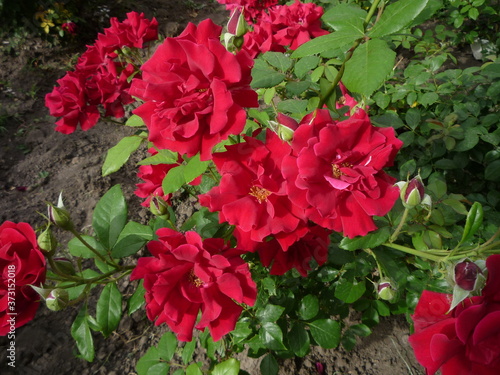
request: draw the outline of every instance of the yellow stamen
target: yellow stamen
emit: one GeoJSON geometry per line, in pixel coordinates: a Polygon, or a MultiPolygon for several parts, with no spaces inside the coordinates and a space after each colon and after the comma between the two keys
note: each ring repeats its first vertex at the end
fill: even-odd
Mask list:
{"type": "Polygon", "coordinates": [[[262,203],[263,201],[267,201],[267,197],[271,194],[271,192],[261,187],[256,186],[252,186],[250,190],[249,195],[253,196],[257,199],[259,203],[262,203]]]}
{"type": "Polygon", "coordinates": [[[188,275],[188,279],[190,283],[199,288],[200,287],[204,284],[204,282],[194,274],[194,270],[192,269],[191,269],[188,275]]]}

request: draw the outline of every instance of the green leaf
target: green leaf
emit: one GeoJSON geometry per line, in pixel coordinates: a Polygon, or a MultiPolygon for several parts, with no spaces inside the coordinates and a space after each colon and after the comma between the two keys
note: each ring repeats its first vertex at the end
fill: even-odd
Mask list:
{"type": "Polygon", "coordinates": [[[160,358],[166,361],[171,361],[174,355],[177,348],[178,342],[177,338],[175,336],[172,332],[166,332],[161,338],[158,344],[158,354],[160,358]]]}
{"type": "Polygon", "coordinates": [[[298,312],[299,316],[304,320],[309,320],[313,318],[318,314],[319,310],[319,301],[317,296],[310,294],[303,297],[299,305],[298,312]]]}
{"type": "Polygon", "coordinates": [[[359,93],[366,96],[370,96],[373,92],[381,86],[392,71],[396,55],[397,54],[388,47],[386,42],[380,39],[371,39],[365,43],[361,44],[354,52],[350,60],[346,61],[344,74],[342,81],[349,91],[359,93]]]}
{"type": "Polygon", "coordinates": [[[279,102],[277,107],[279,112],[293,113],[297,113],[299,114],[305,112],[307,108],[307,101],[301,100],[292,99],[288,99],[279,102]]]}
{"type": "Polygon", "coordinates": [[[102,176],[106,176],[115,172],[119,170],[128,160],[131,154],[138,149],[144,138],[136,135],[125,137],[119,141],[117,145],[108,150],[105,160],[102,167],[102,176]]]}
{"type": "Polygon", "coordinates": [[[347,237],[343,238],[339,246],[343,249],[351,251],[357,250],[361,249],[372,248],[376,247],[387,241],[390,236],[390,230],[387,226],[374,232],[368,234],[364,236],[358,236],[351,239],[347,237]]]}
{"type": "Polygon", "coordinates": [[[128,314],[130,315],[141,308],[145,305],[145,289],[143,285],[144,281],[145,280],[140,280],[140,281],[136,289],[128,301],[128,314]]]}
{"type": "Polygon", "coordinates": [[[264,308],[257,310],[256,315],[258,319],[262,322],[276,322],[282,314],[285,309],[284,307],[276,305],[271,304],[267,304],[264,308]]]}
{"type": "Polygon", "coordinates": [[[195,340],[190,341],[192,342],[187,342],[183,348],[182,353],[182,360],[184,364],[186,364],[190,362],[192,360],[193,354],[195,350],[197,341],[195,340]]]}
{"type": "Polygon", "coordinates": [[[339,281],[335,289],[335,294],[334,292],[335,297],[346,303],[352,303],[359,299],[364,293],[366,289],[366,286],[364,280],[361,281],[342,278],[339,281]]]}
{"type": "Polygon", "coordinates": [[[196,363],[191,363],[186,369],[186,375],[203,375],[203,374],[200,368],[196,363]]]}
{"type": "Polygon", "coordinates": [[[263,59],[270,65],[274,67],[279,71],[283,73],[285,73],[291,68],[293,63],[292,59],[291,59],[283,53],[279,52],[267,52],[262,55],[263,59]]]}
{"type": "MultiPolygon", "coordinates": [[[[74,256],[82,258],[93,258],[97,255],[93,252],[76,237],[69,241],[68,245],[68,249],[70,253],[74,256]]],[[[98,241],[98,240],[93,237],[86,235],[81,235],[84,241],[86,242],[100,254],[104,256],[106,255],[106,251],[102,245],[98,241]]]]}
{"type": "Polygon", "coordinates": [[[340,324],[336,321],[329,319],[321,319],[308,323],[309,328],[310,332],[315,341],[322,347],[326,349],[331,349],[337,347],[340,341],[341,331],[340,324]]]}
{"type": "Polygon", "coordinates": [[[465,225],[463,234],[460,243],[468,241],[477,231],[481,227],[483,220],[483,209],[482,205],[478,202],[474,202],[469,211],[467,215],[466,223],[465,225]]]}
{"type": "Polygon", "coordinates": [[[125,124],[126,126],[133,127],[141,127],[146,126],[143,120],[140,116],[133,114],[132,114],[128,119],[125,124]]]}
{"type": "Polygon", "coordinates": [[[289,345],[291,350],[293,351],[295,355],[299,357],[303,357],[309,353],[310,347],[310,340],[309,335],[303,324],[297,323],[292,326],[290,331],[287,336],[289,345]]]}
{"type": "Polygon", "coordinates": [[[122,295],[115,283],[108,283],[103,289],[96,306],[96,319],[102,330],[103,335],[106,337],[114,331],[118,327],[122,313],[122,295]]]}
{"type": "Polygon", "coordinates": [[[315,69],[318,65],[321,59],[317,56],[311,55],[312,56],[307,56],[297,61],[294,67],[294,71],[296,76],[300,79],[305,78],[306,74],[315,69]]]}
{"type": "Polygon", "coordinates": [[[162,362],[155,364],[148,369],[147,374],[148,375],[167,375],[170,368],[169,364],[162,362]]]}
{"type": "Polygon", "coordinates": [[[169,150],[159,150],[157,154],[151,156],[139,162],[138,165],[148,165],[169,164],[177,164],[178,162],[178,154],[169,150]]]}
{"type": "Polygon", "coordinates": [[[106,249],[111,249],[114,245],[125,225],[127,220],[127,205],[121,189],[120,185],[115,185],[103,196],[97,204],[93,214],[92,225],[100,241],[106,249]]]}
{"type": "Polygon", "coordinates": [[[145,225],[131,221],[129,221],[120,234],[116,243],[111,252],[113,258],[119,258],[132,255],[136,253],[149,241],[153,240],[153,232],[150,226],[145,225]]]}
{"type": "Polygon", "coordinates": [[[138,375],[147,375],[150,368],[156,365],[160,362],[160,358],[158,354],[158,349],[152,345],[147,351],[137,362],[135,367],[138,375]]]}
{"type": "Polygon", "coordinates": [[[186,165],[180,165],[169,170],[162,183],[162,189],[165,194],[170,194],[178,190],[185,184],[189,183],[202,174],[203,174],[208,167],[210,161],[200,161],[200,157],[198,153],[188,161],[186,165]]]}
{"type": "Polygon", "coordinates": [[[354,32],[364,34],[364,23],[367,13],[357,5],[351,4],[339,4],[339,5],[332,7],[323,15],[322,20],[333,29],[354,32]]]}
{"type": "Polygon", "coordinates": [[[349,327],[349,331],[350,330],[358,336],[362,337],[366,337],[370,335],[372,332],[370,328],[367,325],[363,324],[357,324],[349,327]]]}
{"type": "Polygon", "coordinates": [[[255,89],[260,88],[268,88],[276,86],[282,82],[286,78],[285,74],[278,72],[270,67],[264,60],[256,59],[254,65],[252,69],[252,78],[251,87],[255,89]]]}
{"type": "Polygon", "coordinates": [[[95,354],[93,340],[89,325],[88,320],[87,304],[84,304],[80,309],[78,314],[75,319],[71,327],[71,334],[75,341],[76,341],[76,345],[81,356],[81,357],[89,362],[92,362],[95,354]]]}
{"type": "Polygon", "coordinates": [[[485,174],[485,179],[489,181],[499,182],[500,180],[500,160],[495,160],[486,167],[485,169],[484,176],[485,174]]]}
{"type": "MultiPolygon", "coordinates": [[[[74,287],[65,288],[68,292],[70,301],[75,299],[81,296],[84,291],[86,287],[86,284],[82,284],[74,287]]],[[[100,276],[99,273],[91,269],[86,269],[81,272],[77,272],[77,276],[81,277],[87,280],[100,276]]],[[[69,285],[73,285],[75,283],[71,281],[66,281],[59,284],[60,287],[65,287],[69,285]]],[[[92,283],[91,288],[93,288],[97,285],[92,283]]]]}
{"type": "Polygon", "coordinates": [[[262,362],[260,362],[260,373],[263,375],[278,375],[279,367],[278,362],[271,353],[268,353],[263,359],[262,357],[262,362]]]}
{"type": "Polygon", "coordinates": [[[420,13],[425,7],[428,1],[429,0],[399,0],[387,6],[378,21],[371,30],[369,34],[370,37],[381,37],[393,34],[401,30],[411,23],[420,13]]]}
{"type": "Polygon", "coordinates": [[[457,199],[447,198],[442,201],[442,203],[450,207],[456,212],[463,215],[467,215],[468,213],[467,208],[466,210],[465,205],[458,200],[457,199]]]}
{"type": "Polygon", "coordinates": [[[236,358],[231,358],[227,360],[216,365],[213,370],[212,369],[211,375],[238,375],[238,374],[240,370],[240,363],[236,358]]]}
{"type": "Polygon", "coordinates": [[[275,350],[287,350],[283,342],[283,334],[281,329],[276,323],[270,322],[264,322],[261,327],[259,331],[259,336],[262,342],[268,349],[275,350]]]}
{"type": "Polygon", "coordinates": [[[351,44],[358,39],[363,37],[364,33],[353,33],[352,30],[339,30],[341,31],[336,31],[329,34],[317,37],[299,46],[291,55],[292,58],[298,58],[321,53],[328,51],[335,51],[341,49],[341,48],[351,44]]]}

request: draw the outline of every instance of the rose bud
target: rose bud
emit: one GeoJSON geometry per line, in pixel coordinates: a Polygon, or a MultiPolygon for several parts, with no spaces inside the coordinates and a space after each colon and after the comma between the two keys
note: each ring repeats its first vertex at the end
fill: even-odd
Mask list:
{"type": "Polygon", "coordinates": [[[45,300],[47,307],[48,308],[53,311],[58,311],[62,310],[67,307],[69,300],[69,296],[68,292],[64,289],[53,289],[45,300]]]}
{"type": "Polygon", "coordinates": [[[73,263],[67,258],[54,258],[54,262],[58,270],[63,273],[69,275],[75,275],[76,272],[73,263]]]}
{"type": "Polygon", "coordinates": [[[244,13],[243,9],[236,7],[232,12],[230,16],[229,21],[227,25],[227,32],[237,37],[243,36],[248,30],[247,24],[245,20],[244,13]]]}
{"type": "Polygon", "coordinates": [[[60,228],[66,230],[72,230],[74,227],[70,217],[70,213],[66,210],[62,201],[62,195],[60,195],[57,206],[49,204],[48,209],[48,214],[49,220],[60,228]]]}
{"type": "Polygon", "coordinates": [[[158,216],[162,216],[162,217],[169,214],[168,209],[169,206],[167,202],[162,198],[157,196],[153,196],[150,201],[150,210],[153,215],[158,216]]]}
{"type": "Polygon", "coordinates": [[[454,270],[454,280],[456,284],[461,288],[468,291],[472,291],[476,289],[476,284],[478,280],[478,276],[482,274],[482,269],[475,263],[471,261],[464,261],[455,265],[454,270]]]}
{"type": "Polygon", "coordinates": [[[378,282],[377,290],[379,298],[388,301],[393,299],[396,295],[396,291],[392,286],[392,285],[388,279],[381,279],[379,284],[378,282]]]}
{"type": "Polygon", "coordinates": [[[37,243],[39,247],[42,251],[47,253],[50,254],[54,253],[57,247],[57,241],[50,228],[50,226],[46,226],[48,227],[39,235],[37,239],[37,243]]]}

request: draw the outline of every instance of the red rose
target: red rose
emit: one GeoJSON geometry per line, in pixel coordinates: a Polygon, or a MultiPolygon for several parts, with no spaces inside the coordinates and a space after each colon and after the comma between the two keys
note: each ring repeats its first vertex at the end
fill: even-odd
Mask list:
{"type": "Polygon", "coordinates": [[[227,10],[232,10],[236,8],[243,8],[246,19],[250,22],[255,22],[259,20],[265,12],[265,10],[277,4],[279,0],[216,0],[221,4],[225,4],[227,10]]]}
{"type": "Polygon", "coordinates": [[[154,18],[151,20],[145,18],[143,13],[130,12],[126,14],[128,18],[121,22],[116,17],[110,18],[111,27],[105,29],[103,34],[98,34],[98,42],[99,42],[113,50],[122,48],[123,46],[139,48],[143,48],[144,43],[158,39],[158,21],[154,18]]]}
{"type": "Polygon", "coordinates": [[[72,134],[80,123],[82,130],[88,130],[96,124],[100,116],[99,112],[96,105],[88,105],[85,93],[85,87],[86,83],[83,75],[76,72],[68,72],[65,76],[56,82],[60,85],[54,88],[53,91],[45,96],[45,104],[53,117],[63,117],[56,122],[56,126],[55,130],[65,134],[72,134]]]}
{"type": "Polygon", "coordinates": [[[257,250],[261,261],[264,266],[268,267],[272,264],[270,274],[275,275],[282,275],[294,267],[302,276],[306,277],[309,270],[311,270],[310,262],[313,258],[319,266],[323,265],[326,261],[328,257],[328,246],[330,242],[329,236],[330,232],[320,227],[313,224],[308,227],[308,230],[304,236],[293,243],[284,251],[276,239],[259,244],[257,250]]]}
{"type": "Polygon", "coordinates": [[[376,228],[372,216],[384,216],[393,206],[399,195],[398,187],[393,186],[395,179],[386,174],[382,168],[392,165],[395,155],[403,143],[395,137],[393,128],[379,128],[372,126],[365,112],[360,109],[346,121],[332,121],[328,110],[318,110],[304,118],[293,136],[292,145],[293,153],[283,159],[283,173],[288,182],[288,193],[292,202],[305,209],[307,217],[319,225],[342,233],[351,238],[358,235],[364,235],[376,228]]]}
{"type": "Polygon", "coordinates": [[[312,3],[302,3],[297,0],[291,5],[279,5],[268,8],[268,14],[264,13],[259,20],[253,27],[253,31],[245,34],[244,39],[243,49],[248,51],[254,58],[259,52],[264,53],[269,51],[278,52],[285,52],[285,47],[294,50],[311,39],[329,33],[321,28],[321,17],[323,14],[323,8],[312,3]]]}
{"type": "Polygon", "coordinates": [[[210,160],[213,146],[233,134],[239,134],[244,128],[246,121],[246,113],[243,107],[258,107],[257,94],[250,88],[252,60],[245,52],[234,55],[227,51],[220,41],[221,27],[214,24],[211,20],[207,19],[196,26],[191,23],[179,37],[165,39],[152,56],[141,68],[143,75],[142,79],[134,79],[129,93],[146,102],[133,112],[142,117],[150,132],[150,140],[158,149],[168,149],[192,156],[200,152],[202,160],[210,160]]]}
{"type": "Polygon", "coordinates": [[[45,280],[46,264],[44,256],[38,247],[36,234],[28,223],[14,223],[6,220],[0,227],[0,336],[5,336],[15,328],[22,326],[33,319],[39,304],[40,297],[29,285],[40,286],[45,280]]]}
{"type": "MultiPolygon", "coordinates": [[[[235,225],[238,232],[252,241],[261,242],[268,236],[284,233],[295,237],[292,242],[303,236],[298,229],[306,226],[306,218],[304,214],[304,210],[293,204],[288,197],[286,189],[286,182],[281,173],[281,164],[284,156],[290,153],[290,146],[285,142],[279,139],[276,134],[268,129],[266,143],[252,137],[245,137],[246,142],[226,147],[227,151],[223,153],[215,153],[213,159],[222,177],[219,186],[214,187],[207,193],[200,196],[200,204],[209,208],[212,212],[220,210],[219,217],[221,222],[227,221],[230,225],[235,225]]],[[[246,250],[251,250],[239,239],[238,246],[246,250]]]]}
{"type": "Polygon", "coordinates": [[[73,22],[66,22],[61,25],[62,30],[72,35],[76,35],[76,31],[77,25],[73,22]]]}
{"type": "Polygon", "coordinates": [[[428,375],[434,375],[440,368],[442,375],[497,375],[500,368],[500,254],[489,256],[485,264],[488,270],[488,278],[482,295],[466,299],[449,313],[452,299],[451,295],[427,291],[423,292],[412,318],[414,322],[415,332],[409,339],[417,359],[425,368],[428,375]]]}
{"type": "Polygon", "coordinates": [[[223,336],[233,330],[242,311],[240,304],[254,305],[256,298],[256,285],[252,279],[248,266],[241,257],[242,251],[230,248],[222,239],[207,239],[203,241],[196,232],[188,232],[184,235],[168,228],[164,228],[157,231],[159,239],[148,244],[148,249],[154,256],[140,258],[136,267],[131,275],[131,280],[144,279],[144,286],[146,290],[146,307],[148,319],[156,320],[155,324],[167,323],[181,341],[191,341],[193,327],[202,330],[208,327],[215,342],[223,336]],[[202,314],[200,320],[196,323],[200,310],[202,314]]]}

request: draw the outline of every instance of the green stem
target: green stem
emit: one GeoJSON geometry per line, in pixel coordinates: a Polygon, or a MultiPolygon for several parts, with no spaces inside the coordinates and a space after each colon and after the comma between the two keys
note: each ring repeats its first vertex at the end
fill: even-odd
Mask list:
{"type": "Polygon", "coordinates": [[[66,274],[60,271],[53,258],[52,254],[48,254],[47,257],[49,263],[53,272],[65,280],[72,280],[76,282],[77,282],[83,279],[76,276],[66,274]]]}
{"type": "Polygon", "coordinates": [[[445,258],[446,257],[442,256],[431,253],[432,250],[426,251],[422,251],[411,248],[396,244],[388,242],[381,244],[384,246],[392,248],[403,252],[423,258],[439,262],[444,260],[445,258]]]}
{"type": "Polygon", "coordinates": [[[95,254],[97,258],[107,264],[112,266],[116,266],[116,264],[109,261],[86,241],[83,238],[76,230],[72,229],[70,231],[77,239],[91,251],[95,254]]]}
{"type": "Polygon", "coordinates": [[[62,286],[59,288],[63,288],[65,289],[75,287],[84,284],[88,284],[86,285],[101,283],[101,281],[111,276],[120,271],[124,271],[124,272],[121,276],[115,280],[117,280],[122,277],[129,273],[130,273],[131,270],[135,268],[135,266],[124,266],[119,269],[115,269],[106,273],[93,278],[88,279],[84,279],[82,278],[80,282],[62,286]]]}
{"type": "Polygon", "coordinates": [[[406,207],[405,210],[399,224],[394,232],[391,236],[389,240],[390,242],[394,242],[398,236],[402,228],[406,221],[409,211],[408,207],[407,209],[406,207]]]}
{"type": "Polygon", "coordinates": [[[499,236],[500,234],[500,226],[497,231],[494,233],[492,237],[483,244],[482,243],[481,247],[486,246],[487,246],[493,242],[495,238],[499,236]]]}
{"type": "MultiPolygon", "coordinates": [[[[364,37],[356,40],[353,45],[349,50],[344,61],[343,62],[339,70],[330,87],[324,96],[320,100],[317,108],[322,108],[335,90],[336,87],[342,78],[345,68],[346,63],[349,61],[357,47],[359,46],[364,38],[364,37]]],[[[381,0],[375,0],[371,6],[368,12],[363,24],[365,31],[368,24],[370,20],[373,16],[381,0]]]]}

